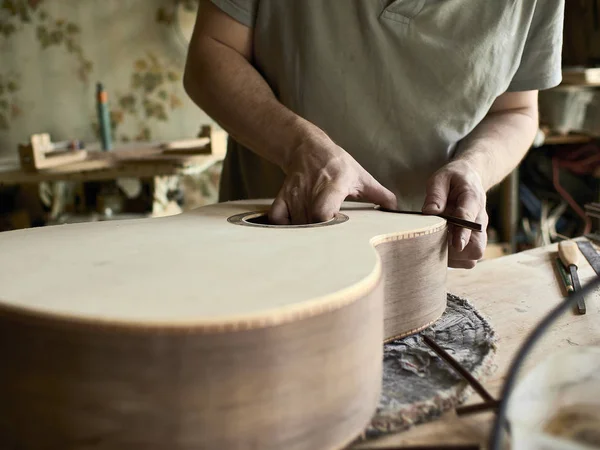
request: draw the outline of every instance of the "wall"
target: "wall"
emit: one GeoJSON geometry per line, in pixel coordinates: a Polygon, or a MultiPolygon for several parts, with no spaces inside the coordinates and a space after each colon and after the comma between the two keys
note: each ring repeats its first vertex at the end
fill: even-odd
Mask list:
{"type": "Polygon", "coordinates": [[[213,122],[189,100],[183,89],[181,80],[187,49],[185,34],[189,35],[195,14],[195,1],[155,0],[0,0],[0,156],[16,156],[17,143],[25,141],[32,133],[49,132],[54,141],[66,139],[97,140],[96,130],[95,91],[97,82],[102,82],[109,93],[115,140],[161,140],[196,136],[201,124],[213,122]]]}

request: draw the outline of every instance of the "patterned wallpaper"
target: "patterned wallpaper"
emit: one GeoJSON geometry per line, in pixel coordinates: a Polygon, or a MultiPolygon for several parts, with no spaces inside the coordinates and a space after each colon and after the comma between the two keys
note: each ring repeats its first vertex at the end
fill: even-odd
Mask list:
{"type": "Polygon", "coordinates": [[[196,0],[0,0],[0,156],[16,155],[17,143],[25,141],[32,133],[49,132],[53,140],[80,139],[86,142],[97,140],[97,122],[95,106],[95,85],[101,81],[108,92],[115,141],[176,139],[195,136],[202,124],[215,124],[187,98],[181,82],[187,48],[186,34],[190,32],[196,8],[196,0]]]}

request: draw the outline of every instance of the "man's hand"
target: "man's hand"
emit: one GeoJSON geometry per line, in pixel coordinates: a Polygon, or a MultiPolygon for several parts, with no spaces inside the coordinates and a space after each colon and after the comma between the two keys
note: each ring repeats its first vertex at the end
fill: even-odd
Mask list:
{"type": "Polygon", "coordinates": [[[485,229],[488,223],[488,218],[486,210],[486,196],[480,176],[466,161],[455,161],[448,164],[436,172],[430,179],[427,185],[427,194],[422,211],[427,214],[438,214],[442,213],[481,223],[484,227],[484,231],[480,233],[452,225],[449,226],[449,267],[472,269],[482,256],[487,243],[487,236],[485,229]]]}
{"type": "MultiPolygon", "coordinates": [[[[464,138],[460,142],[454,156],[454,160],[442,168],[430,178],[427,188],[427,195],[423,209],[424,213],[435,214],[444,213],[480,223],[486,228],[489,223],[485,207],[487,191],[497,184],[517,166],[531,145],[538,128],[537,91],[524,91],[522,92],[507,92],[497,97],[485,118],[464,138]]],[[[487,243],[487,234],[474,232],[450,225],[449,250],[449,266],[461,268],[472,268],[481,257],[487,243]]]]}
{"type": "Polygon", "coordinates": [[[309,137],[291,154],[283,169],[286,174],[286,179],[271,207],[269,214],[270,222],[277,224],[305,224],[330,220],[339,210],[343,201],[347,198],[367,201],[388,208],[396,209],[397,203],[395,195],[375,180],[354,158],[323,134],[309,137]]]}

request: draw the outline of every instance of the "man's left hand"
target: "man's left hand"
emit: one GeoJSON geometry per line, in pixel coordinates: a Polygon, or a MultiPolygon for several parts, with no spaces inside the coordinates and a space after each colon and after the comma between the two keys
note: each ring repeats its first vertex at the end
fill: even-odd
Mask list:
{"type": "Polygon", "coordinates": [[[486,194],[479,174],[465,161],[454,161],[439,169],[429,180],[427,186],[427,194],[422,211],[426,214],[445,214],[480,223],[484,226],[484,232],[472,232],[468,229],[449,224],[449,267],[469,269],[475,267],[477,261],[481,259],[487,243],[487,234],[485,230],[488,224],[488,216],[486,210],[486,194]]]}

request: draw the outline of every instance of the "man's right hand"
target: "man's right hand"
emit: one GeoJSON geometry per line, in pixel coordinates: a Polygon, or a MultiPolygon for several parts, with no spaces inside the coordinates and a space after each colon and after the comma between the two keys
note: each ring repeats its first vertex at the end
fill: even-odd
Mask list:
{"type": "Polygon", "coordinates": [[[395,195],[379,183],[353,158],[324,134],[320,136],[313,136],[304,141],[288,158],[283,169],[287,176],[283,185],[273,203],[269,212],[269,219],[271,223],[282,225],[293,224],[295,225],[328,221],[339,211],[344,199],[361,200],[392,209],[398,207],[395,195]]]}
{"type": "Polygon", "coordinates": [[[346,152],[338,146],[320,129],[280,103],[269,85],[251,63],[253,52],[253,30],[235,20],[208,0],[202,0],[188,52],[184,81],[186,91],[192,100],[216,121],[239,143],[282,169],[286,175],[285,181],[270,210],[270,222],[277,224],[302,224],[326,221],[334,217],[347,197],[370,202],[389,208],[396,208],[396,196],[383,187],[346,152]]]}

